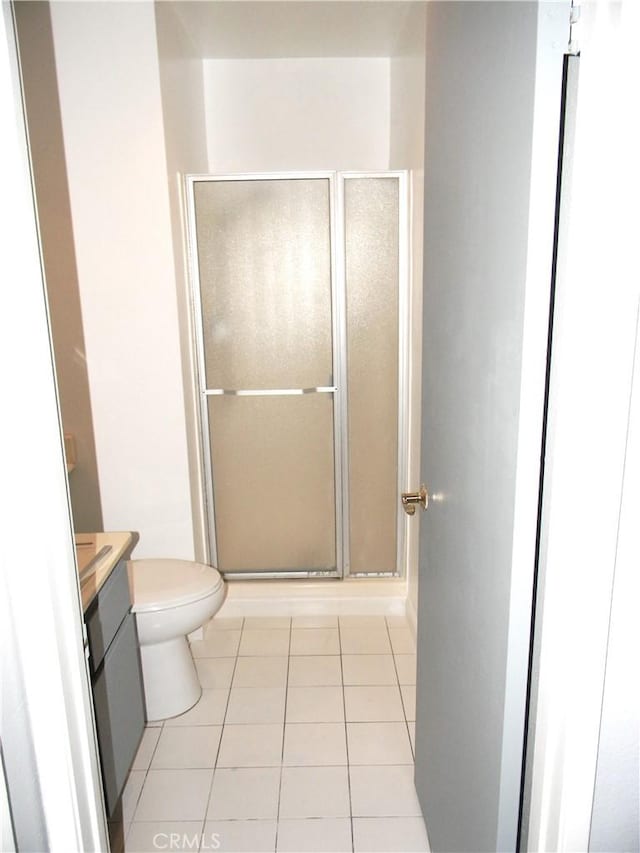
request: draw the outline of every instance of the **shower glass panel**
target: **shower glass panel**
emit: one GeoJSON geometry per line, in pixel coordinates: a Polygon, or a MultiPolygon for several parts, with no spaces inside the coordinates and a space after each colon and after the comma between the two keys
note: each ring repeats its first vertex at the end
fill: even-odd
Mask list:
{"type": "Polygon", "coordinates": [[[237,389],[278,389],[332,386],[332,347],[331,267],[329,179],[307,180],[246,180],[198,182],[195,187],[196,222],[201,295],[206,383],[208,388],[237,389]]]}
{"type": "Polygon", "coordinates": [[[214,477],[214,497],[219,565],[227,572],[261,571],[268,572],[332,571],[336,565],[334,455],[333,448],[333,395],[319,393],[294,396],[226,396],[209,398],[209,419],[214,477]]]}
{"type": "Polygon", "coordinates": [[[199,292],[196,299],[201,329],[200,379],[209,469],[208,493],[212,556],[224,573],[261,576],[318,573],[336,576],[341,573],[341,551],[337,546],[343,521],[336,510],[340,455],[335,452],[334,321],[332,281],[331,184],[329,177],[201,179],[192,183],[199,292]]]}
{"type": "Polygon", "coordinates": [[[398,477],[399,279],[399,179],[395,177],[345,178],[344,187],[345,252],[347,320],[348,429],[349,527],[349,570],[351,574],[396,572],[397,561],[398,477]]]}

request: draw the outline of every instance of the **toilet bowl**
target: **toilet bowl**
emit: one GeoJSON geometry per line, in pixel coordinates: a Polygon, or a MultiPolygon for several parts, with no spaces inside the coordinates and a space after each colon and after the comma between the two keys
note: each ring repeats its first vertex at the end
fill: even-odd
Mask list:
{"type": "Polygon", "coordinates": [[[179,715],[194,705],[201,696],[201,688],[187,639],[187,635],[203,625],[219,610],[225,595],[225,587],[222,577],[213,567],[194,562],[170,559],[141,559],[128,562],[128,570],[133,612],[136,620],[140,650],[145,700],[148,721],[155,721],[179,715]]]}

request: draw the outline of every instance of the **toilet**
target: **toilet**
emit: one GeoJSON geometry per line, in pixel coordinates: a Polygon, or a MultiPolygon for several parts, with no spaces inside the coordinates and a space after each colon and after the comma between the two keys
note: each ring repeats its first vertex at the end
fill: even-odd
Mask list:
{"type": "Polygon", "coordinates": [[[219,572],[210,566],[195,562],[171,559],[139,559],[128,562],[129,583],[132,603],[132,612],[135,616],[139,640],[147,720],[156,721],[182,714],[197,702],[201,694],[201,688],[188,642],[187,635],[204,625],[219,609],[225,597],[225,584],[219,572]]]}

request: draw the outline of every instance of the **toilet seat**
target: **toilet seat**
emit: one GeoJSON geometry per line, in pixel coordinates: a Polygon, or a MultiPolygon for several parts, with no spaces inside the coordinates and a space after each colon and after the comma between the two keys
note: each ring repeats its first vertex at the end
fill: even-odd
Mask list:
{"type": "Polygon", "coordinates": [[[189,604],[213,594],[220,590],[223,584],[223,579],[217,570],[210,566],[190,561],[171,559],[137,559],[130,564],[129,576],[130,580],[133,613],[157,612],[189,604]]]}

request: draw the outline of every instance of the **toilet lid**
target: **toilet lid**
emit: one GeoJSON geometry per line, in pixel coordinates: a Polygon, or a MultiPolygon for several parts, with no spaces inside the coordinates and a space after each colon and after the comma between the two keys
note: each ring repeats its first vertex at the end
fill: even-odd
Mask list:
{"type": "Polygon", "coordinates": [[[190,561],[170,559],[142,559],[129,562],[128,566],[133,612],[155,611],[192,603],[218,590],[222,586],[223,581],[218,571],[210,566],[190,561]]]}

